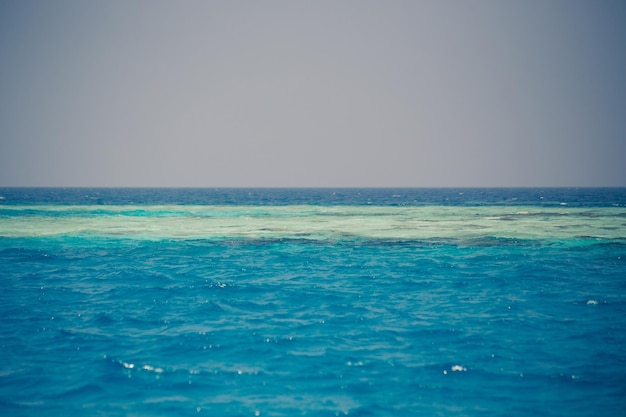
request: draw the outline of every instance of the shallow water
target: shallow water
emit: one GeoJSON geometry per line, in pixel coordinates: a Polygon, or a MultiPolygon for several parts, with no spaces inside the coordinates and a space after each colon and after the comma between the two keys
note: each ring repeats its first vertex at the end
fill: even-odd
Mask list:
{"type": "Polygon", "coordinates": [[[0,410],[3,415],[187,415],[278,416],[307,415],[562,416],[620,415],[626,404],[626,333],[626,190],[158,190],[2,189],[0,193],[0,318],[0,410]]]}

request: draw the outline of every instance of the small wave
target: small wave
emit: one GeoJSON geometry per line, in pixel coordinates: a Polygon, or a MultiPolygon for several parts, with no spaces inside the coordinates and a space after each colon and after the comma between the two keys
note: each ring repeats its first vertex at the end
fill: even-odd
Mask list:
{"type": "Polygon", "coordinates": [[[452,365],[448,368],[445,369],[441,372],[445,375],[447,375],[449,371],[452,372],[466,372],[467,370],[467,368],[461,365],[455,364],[453,365],[452,365]]]}
{"type": "Polygon", "coordinates": [[[75,398],[79,399],[83,399],[87,397],[99,394],[105,392],[104,388],[100,385],[93,383],[87,383],[74,388],[68,390],[59,394],[55,395],[55,398],[63,399],[68,400],[75,398]]]}

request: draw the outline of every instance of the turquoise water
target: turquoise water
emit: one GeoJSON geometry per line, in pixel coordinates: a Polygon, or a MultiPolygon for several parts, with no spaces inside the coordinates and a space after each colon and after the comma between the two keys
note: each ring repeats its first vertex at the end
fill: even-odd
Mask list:
{"type": "Polygon", "coordinates": [[[0,414],[8,416],[70,415],[317,416],[389,416],[412,415],[447,416],[578,416],[623,415],[626,399],[626,189],[604,189],[318,190],[234,189],[0,189],[0,414]]]}

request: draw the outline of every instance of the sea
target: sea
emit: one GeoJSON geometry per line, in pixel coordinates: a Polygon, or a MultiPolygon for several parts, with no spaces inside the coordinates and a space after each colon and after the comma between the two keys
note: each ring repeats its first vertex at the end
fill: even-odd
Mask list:
{"type": "Polygon", "coordinates": [[[0,188],[0,415],[5,416],[549,416],[626,416],[626,188],[380,189],[0,188]]]}

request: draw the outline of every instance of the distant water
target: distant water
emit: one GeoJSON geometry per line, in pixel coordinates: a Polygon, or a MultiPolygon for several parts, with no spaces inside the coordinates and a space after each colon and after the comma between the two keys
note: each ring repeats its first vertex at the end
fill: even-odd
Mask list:
{"type": "Polygon", "coordinates": [[[607,416],[626,415],[626,189],[0,189],[0,416],[607,416]]]}

